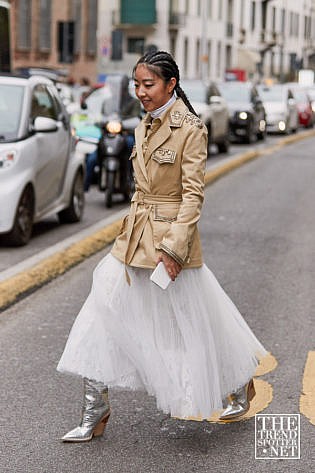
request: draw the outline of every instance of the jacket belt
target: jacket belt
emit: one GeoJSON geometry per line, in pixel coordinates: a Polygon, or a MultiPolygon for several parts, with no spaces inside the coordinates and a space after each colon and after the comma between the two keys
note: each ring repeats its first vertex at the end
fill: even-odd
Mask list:
{"type": "Polygon", "coordinates": [[[142,235],[152,209],[155,204],[159,204],[177,202],[182,202],[182,196],[180,195],[171,196],[167,195],[159,195],[147,194],[141,191],[136,191],[132,198],[127,229],[127,238],[125,258],[125,264],[128,265],[131,261],[133,257],[142,235]],[[134,228],[138,206],[144,206],[144,208],[137,220],[136,225],[136,229],[134,228]]]}

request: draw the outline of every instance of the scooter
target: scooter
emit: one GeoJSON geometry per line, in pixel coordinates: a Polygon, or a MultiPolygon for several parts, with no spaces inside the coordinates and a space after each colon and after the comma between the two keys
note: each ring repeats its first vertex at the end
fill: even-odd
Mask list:
{"type": "Polygon", "coordinates": [[[122,120],[116,115],[114,117],[108,118],[100,123],[89,128],[85,127],[81,131],[77,132],[78,143],[77,144],[77,151],[86,155],[93,153],[97,150],[99,159],[94,171],[97,177],[97,182],[99,190],[105,193],[105,207],[110,208],[113,204],[113,197],[116,193],[122,195],[124,201],[129,201],[134,191],[134,182],[131,167],[129,160],[130,148],[128,142],[141,118],[135,117],[122,120]]]}
{"type": "Polygon", "coordinates": [[[140,120],[138,117],[121,120],[117,117],[106,120],[102,128],[102,136],[99,145],[99,150],[100,164],[98,185],[100,190],[105,192],[105,206],[108,208],[112,207],[114,194],[122,194],[124,200],[129,201],[134,190],[134,182],[129,161],[130,148],[128,145],[128,141],[133,133],[140,120]]]}

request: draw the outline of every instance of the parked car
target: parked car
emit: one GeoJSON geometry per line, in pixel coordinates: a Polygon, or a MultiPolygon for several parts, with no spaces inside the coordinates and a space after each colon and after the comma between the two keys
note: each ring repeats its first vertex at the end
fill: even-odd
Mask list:
{"type": "Polygon", "coordinates": [[[288,84],[293,92],[294,96],[296,100],[298,109],[299,121],[300,126],[307,128],[312,127],[314,123],[313,118],[312,102],[306,87],[302,86],[297,83],[288,84]]]}
{"type": "Polygon", "coordinates": [[[266,132],[266,113],[263,103],[256,87],[251,82],[232,81],[230,82],[223,82],[218,85],[220,92],[227,102],[230,114],[230,130],[231,138],[234,139],[240,140],[246,143],[251,143],[258,139],[264,139],[266,132]]]}
{"type": "Polygon", "coordinates": [[[315,87],[313,86],[311,87],[307,87],[307,92],[309,97],[311,101],[311,105],[313,114],[313,125],[315,122],[315,87]]]}
{"type": "Polygon", "coordinates": [[[75,152],[75,141],[72,135],[69,117],[54,85],[49,79],[37,76],[26,77],[0,76],[0,199],[1,203],[0,218],[0,234],[5,234],[7,242],[14,245],[25,245],[31,237],[33,223],[56,212],[61,222],[78,222],[82,218],[84,206],[84,191],[83,187],[84,169],[84,159],[80,154],[75,152]]]}
{"type": "Polygon", "coordinates": [[[226,153],[229,148],[229,110],[226,101],[225,101],[215,83],[206,84],[199,80],[181,80],[181,86],[189,99],[193,107],[198,115],[203,121],[207,127],[208,131],[208,139],[209,147],[213,144],[217,145],[219,153],[226,153]]]}
{"type": "Polygon", "coordinates": [[[299,125],[299,120],[297,104],[292,91],[287,86],[283,84],[266,85],[261,84],[257,88],[263,101],[266,112],[266,126],[267,132],[284,133],[295,133],[299,125]]]}

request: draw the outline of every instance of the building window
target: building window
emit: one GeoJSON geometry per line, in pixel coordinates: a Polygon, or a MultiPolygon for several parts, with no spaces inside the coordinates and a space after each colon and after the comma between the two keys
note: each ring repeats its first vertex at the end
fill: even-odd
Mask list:
{"type": "Polygon", "coordinates": [[[299,35],[299,15],[297,12],[295,15],[295,36],[298,37],[299,35]]]}
{"type": "Polygon", "coordinates": [[[39,20],[40,18],[39,25],[39,51],[49,51],[51,47],[51,0],[40,0],[39,9],[39,20]]]}
{"type": "Polygon", "coordinates": [[[272,32],[276,32],[276,7],[272,7],[272,32]]]}
{"type": "Polygon", "coordinates": [[[219,0],[218,11],[218,19],[220,20],[222,19],[223,9],[223,1],[221,0],[219,0]]]}
{"type": "Polygon", "coordinates": [[[80,54],[81,48],[81,21],[82,13],[81,15],[82,7],[82,1],[80,0],[73,0],[72,7],[72,16],[74,23],[74,52],[76,55],[80,54]]]}
{"type": "Polygon", "coordinates": [[[31,49],[31,14],[32,0],[20,0],[17,10],[18,12],[18,33],[17,44],[18,48],[25,49],[31,49]]]}
{"type": "Polygon", "coordinates": [[[97,0],[89,0],[88,5],[88,12],[87,35],[87,53],[90,55],[95,55],[97,51],[96,37],[97,27],[97,0]]]}
{"type": "Polygon", "coordinates": [[[207,14],[208,18],[212,18],[212,0],[207,0],[208,4],[207,9],[207,14]]]}
{"type": "Polygon", "coordinates": [[[240,5],[240,28],[243,29],[244,27],[244,0],[241,0],[240,5]]]}
{"type": "Polygon", "coordinates": [[[185,0],[185,14],[188,15],[190,11],[189,4],[189,0],[185,0]]]}
{"type": "Polygon", "coordinates": [[[188,70],[188,40],[189,39],[185,38],[184,43],[184,75],[187,76],[188,70]]]}
{"type": "Polygon", "coordinates": [[[219,41],[217,45],[217,77],[220,77],[221,75],[221,42],[219,41]]]}
{"type": "Polygon", "coordinates": [[[256,18],[256,3],[257,2],[253,1],[251,3],[251,29],[253,32],[255,28],[256,18]]]}
{"type": "Polygon", "coordinates": [[[311,18],[307,16],[305,16],[304,19],[304,39],[311,39],[311,18]]]}
{"type": "Polygon", "coordinates": [[[210,78],[212,73],[211,66],[212,62],[211,53],[211,41],[209,40],[207,44],[207,48],[208,62],[208,74],[210,78]]]}
{"type": "Polygon", "coordinates": [[[200,63],[201,59],[200,48],[200,41],[198,38],[196,45],[196,59],[195,68],[197,77],[200,77],[200,63]]]}
{"type": "Polygon", "coordinates": [[[284,36],[285,31],[286,21],[286,11],[287,10],[283,9],[281,11],[281,31],[284,36]]]}
{"type": "Polygon", "coordinates": [[[129,53],[144,54],[145,39],[143,37],[137,38],[128,38],[127,41],[127,52],[129,53]]]}

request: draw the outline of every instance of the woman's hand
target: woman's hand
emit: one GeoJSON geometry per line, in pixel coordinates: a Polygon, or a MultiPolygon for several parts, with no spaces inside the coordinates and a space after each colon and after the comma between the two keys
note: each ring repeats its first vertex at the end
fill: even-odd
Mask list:
{"type": "Polygon", "coordinates": [[[157,262],[157,264],[162,261],[172,281],[175,281],[176,278],[182,269],[181,265],[177,262],[169,255],[166,253],[162,251],[160,256],[157,262]]]}

